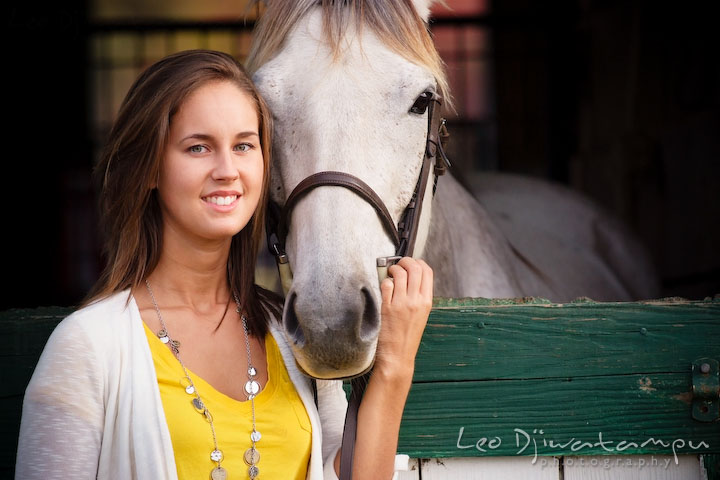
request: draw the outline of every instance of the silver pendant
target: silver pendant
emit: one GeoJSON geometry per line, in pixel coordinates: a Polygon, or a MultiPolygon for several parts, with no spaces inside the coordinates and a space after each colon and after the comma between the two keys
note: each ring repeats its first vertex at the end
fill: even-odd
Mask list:
{"type": "Polygon", "coordinates": [[[245,390],[248,395],[257,395],[257,394],[260,390],[260,385],[257,381],[253,380],[251,380],[245,383],[245,390]]]}
{"type": "Polygon", "coordinates": [[[251,433],[251,440],[254,442],[259,442],[261,438],[261,433],[255,430],[251,433]]]}
{"type": "Polygon", "coordinates": [[[253,465],[249,467],[248,472],[250,479],[253,480],[258,477],[259,473],[259,469],[257,466],[253,465]]]}
{"type": "Polygon", "coordinates": [[[253,367],[249,367],[248,372],[248,374],[252,377],[256,376],[257,372],[255,368],[253,367]]]}
{"type": "Polygon", "coordinates": [[[202,414],[205,409],[205,407],[202,401],[199,397],[195,397],[192,401],[194,407],[202,414]]]}
{"type": "Polygon", "coordinates": [[[245,451],[244,456],[244,460],[246,464],[250,465],[254,465],[259,463],[260,457],[258,450],[252,447],[245,451]]]}
{"type": "Polygon", "coordinates": [[[214,462],[219,462],[223,459],[223,455],[221,451],[216,449],[211,452],[210,457],[214,462]]]}
{"type": "Polygon", "coordinates": [[[193,394],[195,393],[195,389],[193,385],[188,385],[185,389],[186,393],[189,394],[193,394]]]}
{"type": "Polygon", "coordinates": [[[222,467],[218,466],[211,471],[211,479],[214,480],[226,480],[228,475],[227,476],[227,471],[222,467]]]}

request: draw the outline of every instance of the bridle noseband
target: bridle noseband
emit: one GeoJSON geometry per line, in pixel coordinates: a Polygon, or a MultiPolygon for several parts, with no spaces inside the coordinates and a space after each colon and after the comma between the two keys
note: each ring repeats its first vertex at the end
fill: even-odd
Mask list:
{"type": "Polygon", "coordinates": [[[429,91],[420,95],[409,111],[418,115],[428,111],[428,126],[424,156],[420,174],[410,201],[396,226],[385,204],[371,187],[359,178],[348,173],[333,171],[321,171],[306,177],[293,189],[283,208],[273,201],[269,201],[266,223],[266,235],[269,252],[275,257],[284,293],[287,295],[292,282],[292,274],[285,249],[291,213],[298,201],[312,190],[322,186],[337,186],[346,188],[354,192],[374,208],[385,230],[395,245],[395,255],[377,258],[379,281],[383,280],[387,274],[387,268],[404,256],[412,256],[417,236],[418,226],[431,165],[434,165],[434,175],[433,194],[439,176],[445,173],[450,164],[444,150],[444,144],[449,136],[445,124],[445,120],[436,115],[435,105],[442,105],[442,98],[434,92],[429,91]]]}
{"type": "MultiPolygon", "coordinates": [[[[445,124],[445,120],[436,115],[435,107],[442,104],[442,98],[434,92],[428,91],[419,96],[409,111],[417,115],[428,111],[428,125],[425,150],[420,174],[410,201],[396,226],[385,204],[371,187],[357,177],[347,173],[334,171],[324,171],[313,174],[302,180],[292,191],[283,207],[270,200],[266,222],[266,233],[268,248],[275,257],[284,293],[287,295],[292,283],[292,274],[285,249],[285,244],[292,210],[299,200],[313,189],[323,186],[337,186],[347,188],[358,195],[375,209],[388,235],[392,239],[396,249],[394,256],[378,257],[376,264],[380,283],[386,278],[388,268],[404,256],[412,256],[414,248],[431,165],[434,173],[433,194],[435,193],[438,177],[444,175],[450,164],[444,150],[444,145],[449,137],[445,124]]],[[[340,480],[349,480],[351,476],[359,407],[370,373],[368,372],[352,379],[352,391],[347,410],[341,450],[340,480]]]]}

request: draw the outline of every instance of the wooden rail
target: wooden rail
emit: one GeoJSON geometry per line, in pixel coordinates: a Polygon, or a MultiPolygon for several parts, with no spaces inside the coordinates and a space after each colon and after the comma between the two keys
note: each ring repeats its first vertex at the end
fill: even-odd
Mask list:
{"type": "MultiPolygon", "coordinates": [[[[670,299],[632,303],[597,303],[584,300],[557,305],[541,299],[488,300],[482,299],[437,299],[416,360],[416,374],[403,419],[398,450],[418,459],[460,459],[464,457],[516,457],[535,462],[566,458],[622,458],[628,455],[701,455],[709,478],[720,478],[720,420],[701,421],[693,417],[693,384],[706,381],[696,375],[704,358],[720,362],[720,299],[697,301],[670,299]]],[[[0,398],[0,477],[12,473],[23,392],[50,332],[72,309],[56,307],[0,312],[0,374],[5,392],[0,398]]],[[[716,404],[695,401],[695,408],[714,409],[716,404]]]]}

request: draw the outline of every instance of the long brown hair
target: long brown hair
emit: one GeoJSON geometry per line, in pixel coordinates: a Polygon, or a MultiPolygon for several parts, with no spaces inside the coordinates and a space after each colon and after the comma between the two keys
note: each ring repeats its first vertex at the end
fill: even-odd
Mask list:
{"type": "Polygon", "coordinates": [[[221,81],[231,82],[252,99],[259,121],[259,133],[264,165],[263,185],[257,209],[246,226],[232,238],[227,265],[227,279],[231,291],[237,295],[244,310],[249,317],[249,327],[254,335],[264,336],[268,329],[268,310],[278,315],[277,296],[254,284],[255,264],[261,240],[269,186],[272,118],[266,105],[240,63],[227,53],[205,50],[191,50],[177,53],[164,58],[146,69],[133,84],[121,106],[107,143],[94,173],[100,192],[99,199],[106,265],[99,279],[85,300],[85,305],[126,289],[138,287],[157,265],[162,247],[162,215],[155,187],[169,134],[172,117],[191,93],[208,82],[221,81]]]}

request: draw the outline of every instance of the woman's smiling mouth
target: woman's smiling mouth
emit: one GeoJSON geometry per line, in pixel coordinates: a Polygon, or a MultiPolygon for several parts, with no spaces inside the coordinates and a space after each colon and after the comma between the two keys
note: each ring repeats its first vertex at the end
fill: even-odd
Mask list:
{"type": "Polygon", "coordinates": [[[237,199],[239,195],[230,195],[226,196],[211,196],[203,197],[203,201],[216,205],[220,206],[224,206],[233,204],[237,199]]]}

